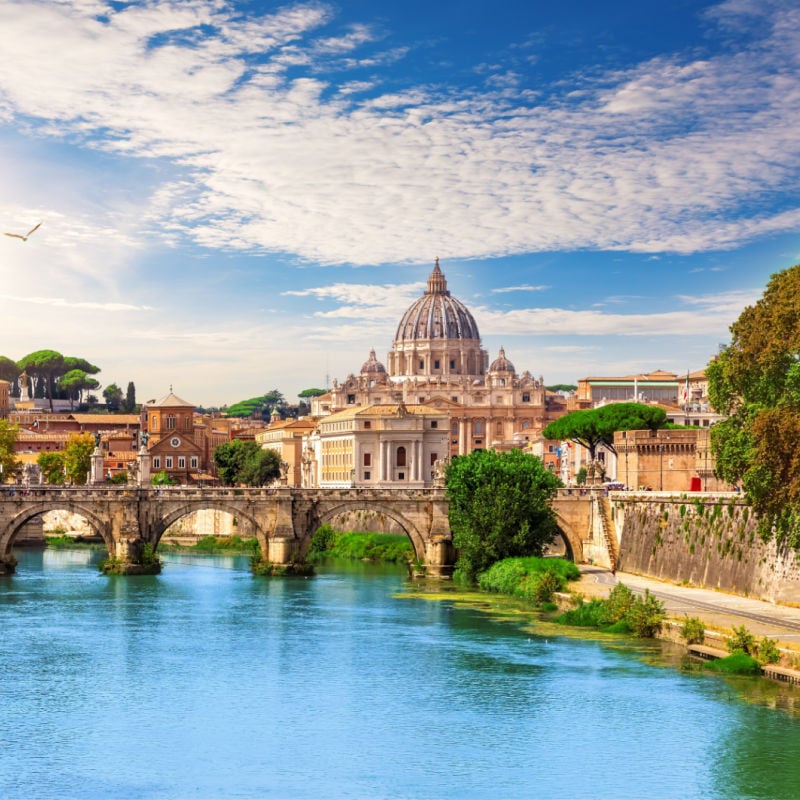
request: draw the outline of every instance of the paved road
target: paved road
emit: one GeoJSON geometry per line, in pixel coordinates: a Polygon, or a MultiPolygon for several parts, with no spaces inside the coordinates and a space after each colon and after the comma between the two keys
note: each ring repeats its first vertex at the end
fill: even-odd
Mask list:
{"type": "Polygon", "coordinates": [[[712,626],[727,629],[744,624],[756,636],[767,636],[786,643],[800,643],[800,609],[775,604],[711,590],[680,586],[627,573],[617,573],[613,575],[607,570],[583,566],[581,570],[584,576],[579,587],[581,591],[588,590],[587,594],[605,595],[615,583],[622,582],[641,595],[646,588],[663,602],[670,616],[699,616],[712,626]]]}

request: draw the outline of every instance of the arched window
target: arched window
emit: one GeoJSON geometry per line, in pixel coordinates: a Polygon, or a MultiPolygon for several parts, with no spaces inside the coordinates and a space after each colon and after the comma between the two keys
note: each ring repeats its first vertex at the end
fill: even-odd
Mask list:
{"type": "Polygon", "coordinates": [[[397,448],[397,467],[406,467],[406,451],[405,447],[401,446],[397,448]]]}

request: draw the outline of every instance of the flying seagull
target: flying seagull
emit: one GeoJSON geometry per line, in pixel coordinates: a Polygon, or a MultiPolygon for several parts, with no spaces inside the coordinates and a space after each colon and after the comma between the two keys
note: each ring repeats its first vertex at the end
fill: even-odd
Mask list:
{"type": "Polygon", "coordinates": [[[28,238],[39,228],[42,223],[40,222],[31,229],[28,233],[24,235],[15,233],[10,233],[6,232],[3,234],[9,237],[21,239],[23,241],[27,241],[28,238]]]}

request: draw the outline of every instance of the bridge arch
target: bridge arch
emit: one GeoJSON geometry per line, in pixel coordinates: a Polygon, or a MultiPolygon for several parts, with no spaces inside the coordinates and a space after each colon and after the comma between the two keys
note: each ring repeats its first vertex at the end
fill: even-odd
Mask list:
{"type": "Polygon", "coordinates": [[[381,514],[396,523],[405,533],[411,542],[416,559],[424,561],[426,553],[425,540],[422,534],[416,526],[402,514],[390,506],[373,500],[367,501],[352,500],[347,502],[340,502],[334,505],[327,507],[322,506],[317,508],[315,513],[310,516],[308,528],[304,533],[300,547],[302,558],[306,555],[314,533],[321,525],[332,522],[336,517],[346,513],[361,511],[365,511],[375,514],[381,514]]]}
{"type": "Polygon", "coordinates": [[[578,535],[574,528],[573,523],[559,513],[556,508],[555,514],[559,532],[565,546],[568,558],[577,564],[583,561],[583,548],[582,537],[578,535]]]}
{"type": "Polygon", "coordinates": [[[242,510],[241,504],[227,502],[223,500],[216,500],[212,498],[198,500],[189,500],[181,502],[175,507],[166,513],[159,515],[151,521],[150,540],[155,550],[165,532],[180,519],[200,511],[217,511],[230,514],[234,517],[246,520],[249,524],[263,552],[266,552],[267,544],[267,535],[253,514],[242,510]]]}
{"type": "Polygon", "coordinates": [[[19,512],[7,520],[0,530],[0,561],[10,559],[14,541],[24,525],[36,517],[49,512],[58,511],[67,511],[85,518],[94,531],[101,536],[109,554],[114,553],[114,541],[109,522],[94,511],[79,502],[63,500],[36,501],[27,504],[21,508],[19,512]]]}

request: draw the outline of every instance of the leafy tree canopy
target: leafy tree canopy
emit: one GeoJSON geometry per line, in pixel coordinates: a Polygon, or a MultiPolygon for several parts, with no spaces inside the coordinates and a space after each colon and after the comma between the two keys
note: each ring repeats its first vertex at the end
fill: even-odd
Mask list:
{"type": "Polygon", "coordinates": [[[273,390],[260,397],[251,398],[234,404],[226,409],[226,416],[231,417],[268,417],[273,408],[284,408],[286,405],[286,401],[282,394],[276,389],[273,390]]]}
{"type": "Polygon", "coordinates": [[[91,434],[86,433],[82,434],[73,434],[68,440],[64,452],[64,464],[67,480],[73,484],[80,485],[86,484],[91,465],[91,455],[95,447],[95,439],[91,434]]]}
{"type": "Polygon", "coordinates": [[[557,385],[545,386],[546,389],[552,392],[559,392],[563,391],[568,392],[577,390],[577,385],[571,384],[555,384],[557,385]]]}
{"type": "Polygon", "coordinates": [[[15,445],[17,440],[19,429],[18,425],[11,424],[7,419],[0,419],[0,465],[2,469],[0,476],[0,482],[4,482],[11,479],[18,470],[20,465],[15,455],[15,445]]]}
{"type": "Polygon", "coordinates": [[[151,485],[172,485],[173,482],[169,475],[166,471],[162,470],[162,471],[152,474],[150,479],[151,485]]]}
{"type": "Polygon", "coordinates": [[[472,582],[495,562],[509,557],[541,555],[545,546],[552,541],[557,531],[556,519],[549,502],[561,483],[557,477],[545,468],[540,459],[517,450],[502,452],[488,450],[454,458],[446,469],[447,494],[450,502],[449,517],[454,544],[458,552],[456,568],[467,581],[472,582]]]}
{"type": "Polygon", "coordinates": [[[43,481],[48,484],[55,485],[62,485],[65,479],[64,470],[64,454],[60,452],[41,452],[37,458],[37,463],[41,470],[43,481]]]}
{"type": "Polygon", "coordinates": [[[552,422],[542,430],[544,438],[562,441],[571,441],[586,447],[593,461],[596,457],[596,451],[601,444],[614,452],[613,442],[614,432],[626,430],[650,430],[654,431],[667,425],[666,413],[662,408],[639,403],[615,403],[592,409],[582,410],[569,413],[552,422]]]}
{"type": "Polygon", "coordinates": [[[707,367],[710,400],[716,410],[730,417],[711,428],[711,446],[716,458],[716,475],[733,484],[741,483],[751,506],[761,516],[761,535],[787,539],[795,547],[800,546],[800,449],[796,446],[800,439],[800,264],[771,276],[761,300],[746,308],[731,327],[731,341],[707,367]]]}
{"type": "Polygon", "coordinates": [[[21,372],[15,361],[5,356],[0,356],[0,380],[11,382],[15,381],[21,372]]]}
{"type": "Polygon", "coordinates": [[[258,443],[252,440],[236,440],[218,446],[214,451],[213,455],[218,474],[223,483],[229,485],[242,484],[252,486],[262,486],[271,482],[280,476],[280,458],[275,451],[262,449],[258,443]]]}
{"type": "Polygon", "coordinates": [[[304,399],[316,397],[320,396],[326,393],[327,391],[326,389],[314,388],[308,388],[301,391],[298,395],[299,398],[304,399]]]}
{"type": "Polygon", "coordinates": [[[111,383],[103,390],[103,394],[107,407],[110,412],[115,413],[119,411],[123,402],[124,396],[122,391],[116,383],[111,383]]]}

